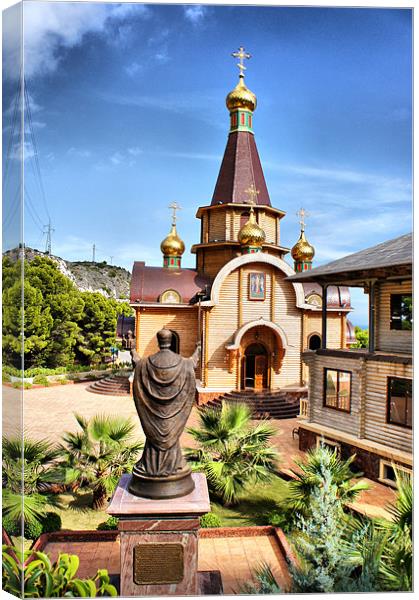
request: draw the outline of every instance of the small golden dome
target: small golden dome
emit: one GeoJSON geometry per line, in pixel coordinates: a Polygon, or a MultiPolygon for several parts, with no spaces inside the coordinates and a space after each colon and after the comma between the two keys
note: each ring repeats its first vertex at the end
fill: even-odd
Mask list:
{"type": "Polygon", "coordinates": [[[226,98],[226,103],[227,107],[230,112],[237,109],[247,109],[253,112],[256,108],[257,102],[255,94],[248,89],[244,83],[244,77],[240,75],[239,81],[237,85],[234,90],[229,93],[226,98]]]}
{"type": "Polygon", "coordinates": [[[264,242],[266,238],[265,233],[261,227],[257,224],[255,216],[253,206],[250,211],[249,220],[245,224],[240,230],[238,234],[238,239],[241,245],[257,247],[261,247],[264,242]]]}
{"type": "Polygon", "coordinates": [[[302,230],[299,239],[292,249],[291,254],[295,262],[311,262],[315,254],[315,250],[313,246],[308,242],[305,236],[304,230],[302,230]]]}
{"type": "Polygon", "coordinates": [[[184,253],[185,247],[184,243],[178,235],[177,232],[175,223],[173,223],[170,231],[168,235],[161,243],[160,247],[162,252],[164,256],[169,256],[171,257],[180,256],[184,253]]]}

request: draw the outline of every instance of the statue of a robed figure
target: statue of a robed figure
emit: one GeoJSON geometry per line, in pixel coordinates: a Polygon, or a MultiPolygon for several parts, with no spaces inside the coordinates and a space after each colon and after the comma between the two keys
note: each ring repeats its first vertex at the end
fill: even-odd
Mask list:
{"type": "Polygon", "coordinates": [[[191,411],[195,399],[196,383],[194,371],[198,363],[200,348],[199,344],[191,358],[185,358],[170,350],[173,332],[163,328],[157,335],[160,351],[142,360],[133,351],[133,360],[135,364],[133,387],[134,400],[146,439],[144,450],[141,458],[134,467],[129,489],[132,494],[143,497],[157,499],[182,497],[193,491],[194,485],[190,469],[183,456],[179,441],[191,411]]]}

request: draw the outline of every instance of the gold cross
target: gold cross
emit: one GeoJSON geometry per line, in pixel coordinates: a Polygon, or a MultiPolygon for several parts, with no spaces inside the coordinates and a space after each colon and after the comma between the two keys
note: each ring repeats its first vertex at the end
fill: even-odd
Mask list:
{"type": "Polygon", "coordinates": [[[246,68],[244,65],[244,59],[250,59],[251,55],[248,53],[246,53],[244,47],[241,46],[237,52],[232,53],[232,56],[239,59],[239,63],[237,65],[240,71],[240,77],[244,77],[244,70],[246,70],[246,68]]]}
{"type": "Polygon", "coordinates": [[[300,219],[301,232],[305,230],[305,218],[309,217],[310,215],[310,213],[303,208],[300,208],[300,209],[296,214],[300,219]]]}
{"type": "Polygon", "coordinates": [[[181,206],[176,203],[178,202],[173,202],[167,207],[173,211],[172,218],[172,223],[175,224],[176,224],[176,218],[177,220],[176,212],[177,210],[181,210],[181,206]]]}
{"type": "Polygon", "coordinates": [[[248,199],[249,204],[254,205],[256,204],[257,195],[259,194],[259,190],[256,190],[254,184],[250,184],[252,185],[247,189],[246,188],[245,192],[249,197],[249,201],[248,199]]]}

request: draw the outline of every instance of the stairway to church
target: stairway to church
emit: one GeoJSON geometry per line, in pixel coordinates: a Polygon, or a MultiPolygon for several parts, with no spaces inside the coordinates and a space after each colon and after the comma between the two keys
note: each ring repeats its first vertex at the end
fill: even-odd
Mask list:
{"type": "Polygon", "coordinates": [[[103,395],[122,396],[129,395],[130,391],[129,374],[125,375],[113,375],[100,380],[96,381],[85,389],[90,392],[103,395]]]}
{"type": "Polygon", "coordinates": [[[254,419],[288,419],[297,417],[300,409],[300,400],[299,395],[291,394],[287,391],[276,389],[278,390],[264,390],[260,391],[248,390],[238,390],[226,393],[202,406],[202,408],[207,407],[217,408],[221,406],[222,401],[233,403],[243,403],[248,405],[252,410],[254,419]]]}

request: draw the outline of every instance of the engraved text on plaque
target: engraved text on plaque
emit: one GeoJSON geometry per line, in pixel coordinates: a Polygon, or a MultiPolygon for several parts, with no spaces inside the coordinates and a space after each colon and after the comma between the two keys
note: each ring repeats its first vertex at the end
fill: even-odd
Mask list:
{"type": "Polygon", "coordinates": [[[183,545],[178,543],[146,543],[137,545],[134,549],[133,571],[134,581],[137,585],[170,584],[180,583],[183,579],[184,575],[184,566],[183,545]]]}

